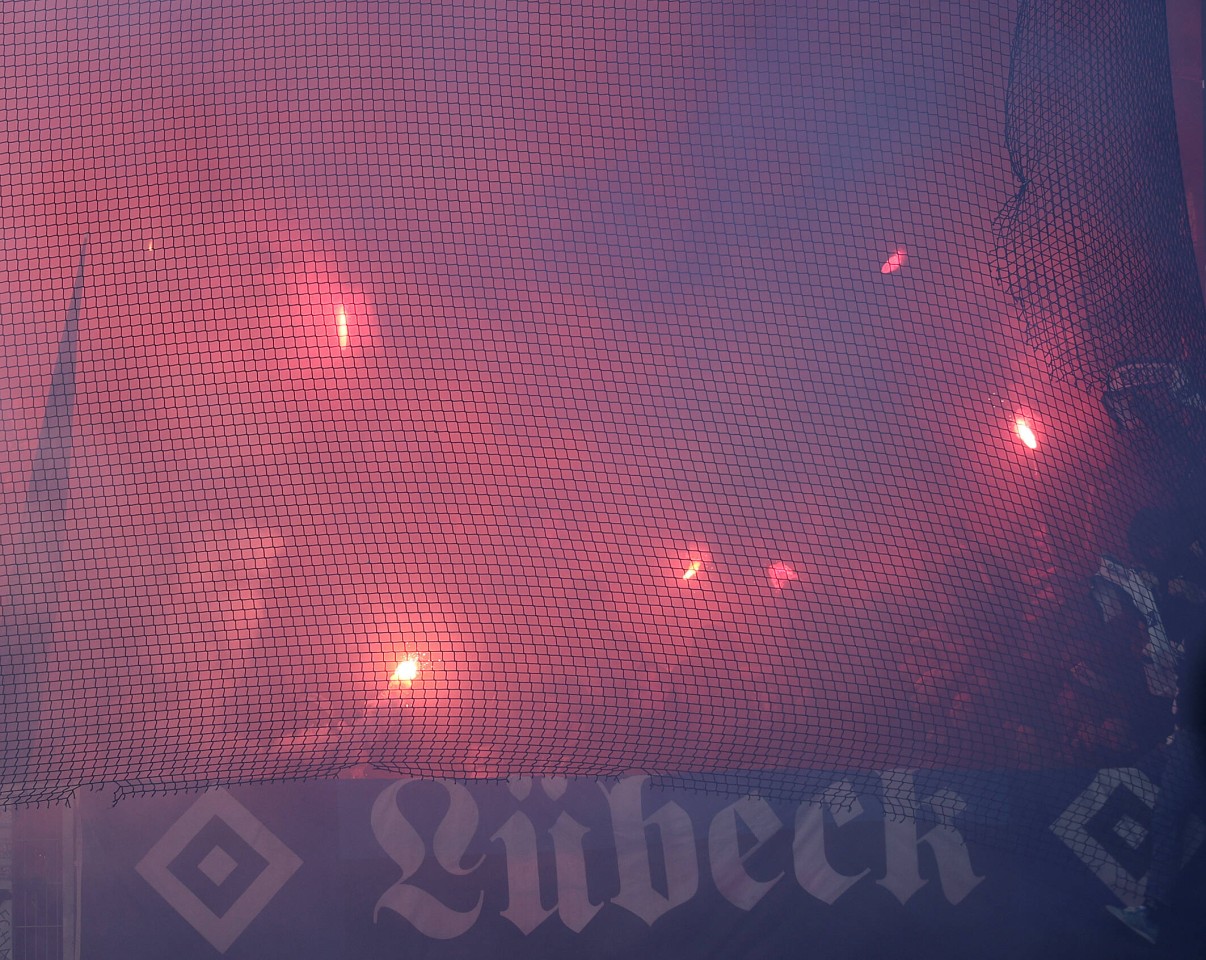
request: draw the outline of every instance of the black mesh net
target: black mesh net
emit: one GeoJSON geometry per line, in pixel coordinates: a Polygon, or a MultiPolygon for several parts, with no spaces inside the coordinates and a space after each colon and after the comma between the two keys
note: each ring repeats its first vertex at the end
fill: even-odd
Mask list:
{"type": "Polygon", "coordinates": [[[1007,103],[1006,136],[1019,188],[1001,216],[999,262],[1003,283],[1019,304],[1030,342],[1055,376],[1075,379],[1091,390],[1106,389],[1120,367],[1145,361],[1181,363],[1201,360],[1201,299],[1183,194],[1171,92],[1167,29],[1157,5],[1034,2],[1023,5],[1016,26],[1007,103]]]}
{"type": "Polygon", "coordinates": [[[1163,13],[1158,4],[862,3],[98,3],[11,3],[0,48],[5,136],[0,200],[7,556],[1,802],[59,799],[82,785],[117,784],[125,792],[332,775],[358,764],[427,776],[612,775],[639,770],[691,784],[808,790],[815,772],[944,767],[990,789],[997,771],[1139,763],[1169,735],[1182,645],[1200,632],[1206,583],[1198,535],[1203,321],[1177,159],[1163,13]]]}

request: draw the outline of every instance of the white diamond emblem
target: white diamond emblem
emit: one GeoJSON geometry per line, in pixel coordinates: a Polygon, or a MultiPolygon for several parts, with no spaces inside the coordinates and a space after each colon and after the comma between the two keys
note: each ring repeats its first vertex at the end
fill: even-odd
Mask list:
{"type": "Polygon", "coordinates": [[[237,867],[237,862],[224,850],[220,847],[214,847],[198,865],[198,869],[217,886],[221,885],[237,867]]]}
{"type": "Polygon", "coordinates": [[[218,951],[224,953],[264,909],[301,865],[301,859],[224,789],[202,795],[153,846],[135,867],[145,880],[218,951]],[[225,839],[209,839],[211,834],[225,839]]]}
{"type": "MultiPolygon", "coordinates": [[[[1137,768],[1099,770],[1092,782],[1071,803],[1051,827],[1052,831],[1073,851],[1125,905],[1142,904],[1145,885],[1144,877],[1134,877],[1087,829],[1088,824],[1104,808],[1116,791],[1125,790],[1133,794],[1149,809],[1154,807],[1158,791],[1154,784],[1137,768]]],[[[1113,827],[1116,835],[1129,842],[1138,835],[1124,824],[1120,833],[1117,822],[1113,827]]],[[[1138,830],[1143,828],[1131,818],[1126,817],[1138,830]]]]}
{"type": "Polygon", "coordinates": [[[1113,827],[1114,832],[1133,849],[1138,849],[1146,837],[1148,832],[1146,828],[1129,816],[1123,816],[1113,827]]]}

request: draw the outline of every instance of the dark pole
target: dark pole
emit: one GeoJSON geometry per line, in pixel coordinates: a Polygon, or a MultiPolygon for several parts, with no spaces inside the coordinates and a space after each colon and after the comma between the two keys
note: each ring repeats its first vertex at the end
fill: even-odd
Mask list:
{"type": "Polygon", "coordinates": [[[88,238],[80,247],[77,270],[50,384],[26,494],[15,538],[16,547],[9,575],[9,604],[4,616],[5,650],[0,662],[0,804],[54,798],[66,792],[67,784],[54,784],[54,772],[45,768],[40,753],[52,745],[51,731],[44,729],[40,696],[48,646],[53,634],[61,584],[73,440],[79,319],[82,311],[88,238]]]}

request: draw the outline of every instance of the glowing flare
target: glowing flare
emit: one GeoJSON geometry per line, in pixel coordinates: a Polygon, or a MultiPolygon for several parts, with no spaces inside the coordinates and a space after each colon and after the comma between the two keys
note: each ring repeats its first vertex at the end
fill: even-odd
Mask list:
{"type": "Polygon", "coordinates": [[[703,565],[702,561],[698,560],[694,560],[689,565],[682,575],[682,580],[690,580],[699,572],[703,565]]]}
{"type": "Polygon", "coordinates": [[[153,252],[154,248],[154,243],[153,239],[147,241],[146,248],[147,252],[153,252]]]}
{"type": "Polygon", "coordinates": [[[798,574],[789,564],[779,561],[772,564],[768,570],[768,574],[772,587],[777,590],[782,590],[788,583],[800,579],[798,574]]]}
{"type": "Polygon", "coordinates": [[[899,271],[907,261],[907,253],[903,248],[899,248],[881,265],[881,274],[890,274],[899,271]]]}
{"type": "Polygon", "coordinates": [[[1032,429],[1025,419],[1019,417],[1015,423],[1016,432],[1021,441],[1030,449],[1036,449],[1038,445],[1037,437],[1032,429]]]}
{"type": "Polygon", "coordinates": [[[409,658],[398,663],[391,677],[392,681],[404,683],[409,683],[413,681],[417,678],[419,671],[419,663],[417,658],[409,658]]]}
{"type": "Polygon", "coordinates": [[[337,325],[339,344],[341,349],[347,349],[349,342],[348,322],[345,310],[342,306],[338,309],[337,325]]]}

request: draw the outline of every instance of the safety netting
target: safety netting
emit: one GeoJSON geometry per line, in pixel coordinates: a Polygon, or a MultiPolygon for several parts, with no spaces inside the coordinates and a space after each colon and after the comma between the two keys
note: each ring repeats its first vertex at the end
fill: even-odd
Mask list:
{"type": "Polygon", "coordinates": [[[131,792],[334,775],[359,765],[429,777],[613,776],[639,770],[671,781],[790,793],[820,771],[955,770],[988,786],[1000,771],[1135,765],[1171,733],[1181,647],[1201,629],[1206,598],[1200,498],[1204,322],[1178,164],[1163,7],[1155,3],[601,2],[37,1],[0,10],[4,178],[0,178],[5,564],[0,802],[52,800],[103,783],[131,792]]]}

